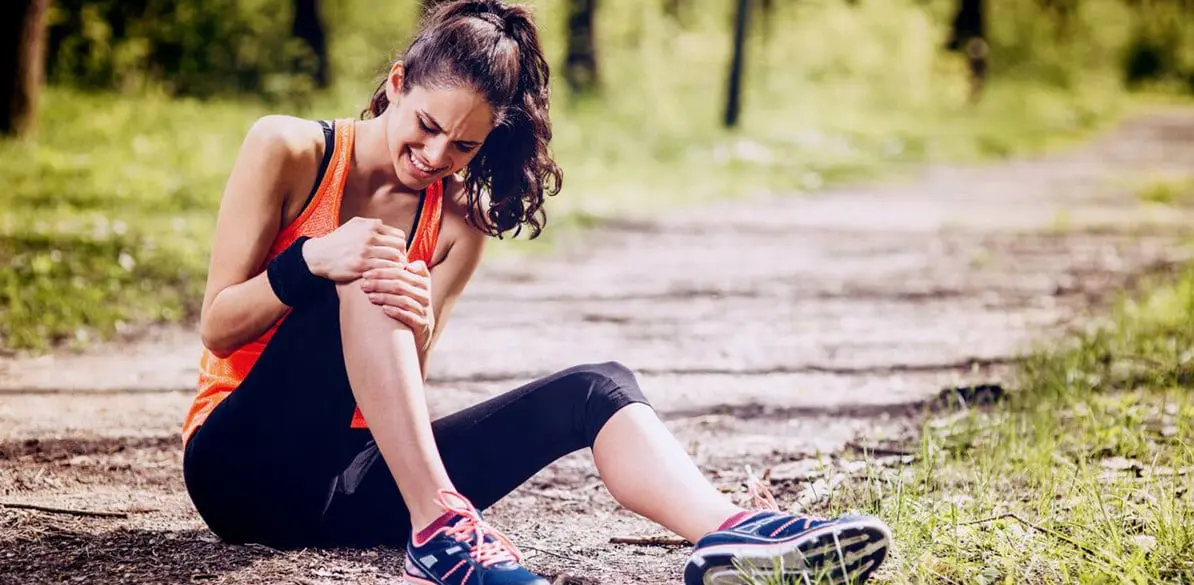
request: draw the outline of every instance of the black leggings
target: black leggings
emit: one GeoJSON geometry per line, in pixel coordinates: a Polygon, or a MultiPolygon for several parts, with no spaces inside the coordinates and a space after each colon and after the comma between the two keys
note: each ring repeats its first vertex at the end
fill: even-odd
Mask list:
{"type": "MultiPolygon", "coordinates": [[[[409,536],[409,514],[396,485],[368,430],[349,428],[355,403],[345,368],[340,333],[338,296],[330,290],[312,305],[293,311],[280,327],[243,383],[217,406],[187,443],[183,460],[186,488],[197,510],[212,531],[228,543],[257,543],[278,548],[393,545],[404,546],[409,536]]],[[[600,429],[616,411],[634,402],[648,404],[631,372],[616,362],[573,367],[433,422],[433,431],[441,457],[456,488],[483,511],[557,459],[593,444],[600,429]]]]}

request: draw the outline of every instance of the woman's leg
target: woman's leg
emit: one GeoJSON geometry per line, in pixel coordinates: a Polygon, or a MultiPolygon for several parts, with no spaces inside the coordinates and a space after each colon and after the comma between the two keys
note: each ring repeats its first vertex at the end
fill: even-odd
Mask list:
{"type": "MultiPolygon", "coordinates": [[[[486,509],[557,459],[585,447],[593,447],[598,469],[614,497],[623,505],[694,541],[740,510],[706,481],[681,447],[654,414],[631,372],[617,363],[577,365],[434,422],[433,427],[442,458],[455,485],[478,509],[486,509]]],[[[393,481],[381,463],[375,446],[369,445],[346,471],[328,514],[325,535],[328,543],[363,546],[404,543],[410,532],[406,514],[393,481]]]]}
{"type": "Polygon", "coordinates": [[[436,500],[440,491],[455,489],[439,455],[426,402],[423,377],[413,334],[407,326],[385,315],[379,306],[373,304],[360,288],[360,280],[338,286],[343,344],[343,357],[352,391],[390,473],[394,478],[410,514],[412,525],[418,530],[434,522],[443,512],[436,500]]]}
{"type": "Polygon", "coordinates": [[[344,473],[370,437],[350,428],[354,407],[359,403],[375,434],[385,432],[390,445],[399,446],[382,461],[383,473],[398,473],[414,504],[400,502],[403,510],[415,507],[417,527],[430,523],[440,512],[434,498],[439,488],[453,487],[436,453],[412,339],[406,339],[410,358],[390,369],[379,361],[405,357],[390,349],[404,341],[395,324],[356,290],[348,289],[347,293],[362,296],[345,299],[330,282],[318,299],[294,311],[285,319],[242,384],[219,405],[190,440],[184,460],[184,474],[195,505],[212,529],[228,540],[253,541],[280,547],[303,546],[312,541],[344,473]],[[381,359],[371,353],[369,345],[384,347],[381,359]]]}
{"type": "Polygon", "coordinates": [[[743,511],[713,486],[701,472],[671,432],[666,428],[652,409],[636,405],[620,410],[609,420],[598,435],[593,450],[596,465],[612,495],[626,508],[656,522],[694,543],[706,534],[719,528],[727,519],[743,511]]]}
{"type": "MultiPolygon", "coordinates": [[[[456,488],[479,509],[488,508],[551,463],[568,454],[593,445],[608,420],[628,405],[647,403],[629,371],[616,363],[577,365],[433,422],[433,432],[443,461],[456,488]]],[[[408,515],[394,482],[372,444],[362,451],[345,472],[326,518],[324,540],[329,544],[360,546],[405,543],[409,535],[408,515]]]]}
{"type": "MultiPolygon", "coordinates": [[[[775,574],[772,568],[806,577],[828,571],[864,581],[883,560],[890,537],[883,523],[867,517],[848,516],[825,522],[772,511],[748,512],[736,507],[704,478],[680,445],[655,416],[631,373],[616,363],[573,367],[432,423],[435,438],[452,481],[477,508],[487,508],[555,460],[583,447],[593,447],[596,464],[612,495],[625,506],[698,544],[685,568],[686,584],[704,583],[706,575],[736,572],[740,562],[762,567],[764,576],[775,574]]],[[[327,515],[321,539],[328,544],[358,546],[405,543],[409,537],[409,523],[397,489],[373,447],[365,448],[345,473],[327,515]]]]}
{"type": "Polygon", "coordinates": [[[255,542],[283,548],[305,545],[325,512],[337,477],[360,448],[349,426],[355,404],[348,382],[341,350],[338,308],[334,289],[329,287],[317,302],[292,312],[280,326],[255,365],[238,388],[222,401],[187,443],[184,458],[184,479],[196,508],[212,530],[230,542],[255,542]]]}

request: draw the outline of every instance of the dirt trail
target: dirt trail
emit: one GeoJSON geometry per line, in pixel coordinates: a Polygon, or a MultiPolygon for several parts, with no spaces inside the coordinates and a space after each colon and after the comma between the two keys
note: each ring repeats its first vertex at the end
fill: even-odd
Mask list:
{"type": "MultiPolygon", "coordinates": [[[[581,244],[544,258],[489,264],[481,270],[462,299],[431,364],[433,410],[444,413],[574,363],[617,360],[633,368],[662,415],[721,487],[739,493],[743,466],[784,465],[778,496],[790,503],[802,479],[818,476],[811,461],[820,453],[837,453],[837,466],[856,456],[842,449],[853,440],[877,442],[902,436],[914,408],[947,387],[1000,381],[1026,344],[1080,324],[1087,311],[1139,277],[1190,257],[1181,240],[1194,212],[1140,203],[1120,182],[1149,173],[1187,173],[1194,168],[1194,113],[1170,113],[1139,119],[1087,147],[1045,159],[969,167],[931,167],[893,184],[831,190],[817,196],[746,200],[680,211],[657,220],[613,222],[588,233],[581,244]]],[[[172,328],[138,344],[98,349],[88,354],[0,361],[0,501],[132,512],[127,519],[80,518],[0,508],[0,582],[175,582],[397,583],[401,551],[278,552],[217,544],[191,511],[182,490],[175,434],[190,397],[199,345],[194,331],[172,328]]],[[[607,583],[676,583],[685,550],[609,545],[609,536],[661,534],[658,528],[618,507],[604,491],[586,453],[565,458],[494,508],[489,516],[525,549],[530,566],[547,574],[567,573],[607,583]]]]}

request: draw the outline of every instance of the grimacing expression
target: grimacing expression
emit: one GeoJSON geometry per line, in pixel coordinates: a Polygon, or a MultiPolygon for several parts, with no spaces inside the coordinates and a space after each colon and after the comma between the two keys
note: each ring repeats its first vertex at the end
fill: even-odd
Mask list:
{"type": "Polygon", "coordinates": [[[386,139],[391,159],[400,182],[411,190],[422,190],[429,185],[466,167],[479,150],[493,127],[494,113],[492,107],[481,94],[467,86],[441,88],[414,86],[405,93],[401,93],[402,79],[401,64],[396,64],[387,84],[387,92],[390,104],[385,113],[386,139]]]}

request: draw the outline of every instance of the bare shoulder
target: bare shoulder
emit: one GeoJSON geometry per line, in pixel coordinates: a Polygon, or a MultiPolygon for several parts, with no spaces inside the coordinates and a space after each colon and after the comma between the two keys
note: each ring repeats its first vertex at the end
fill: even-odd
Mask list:
{"type": "Polygon", "coordinates": [[[317,122],[292,116],[275,114],[264,116],[255,121],[249,130],[245,140],[246,146],[251,145],[263,149],[271,156],[280,157],[283,161],[300,164],[305,161],[309,161],[322,155],[324,144],[321,126],[317,122]]]}
{"type": "Polygon", "coordinates": [[[285,115],[267,115],[256,120],[246,134],[239,157],[241,162],[262,180],[269,181],[272,186],[270,190],[272,201],[282,206],[283,222],[287,223],[297,216],[315,179],[326,147],[322,129],[318,122],[285,115]]]}

